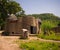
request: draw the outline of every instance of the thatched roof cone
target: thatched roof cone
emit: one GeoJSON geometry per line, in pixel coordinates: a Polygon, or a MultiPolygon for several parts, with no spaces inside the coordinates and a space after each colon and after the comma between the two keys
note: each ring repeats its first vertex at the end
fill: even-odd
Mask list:
{"type": "Polygon", "coordinates": [[[35,24],[35,18],[32,16],[26,16],[24,17],[23,18],[23,24],[29,25],[30,26],[34,26],[35,24]]]}
{"type": "Polygon", "coordinates": [[[16,16],[13,14],[9,15],[10,16],[6,19],[13,21],[18,20],[16,16]]]}

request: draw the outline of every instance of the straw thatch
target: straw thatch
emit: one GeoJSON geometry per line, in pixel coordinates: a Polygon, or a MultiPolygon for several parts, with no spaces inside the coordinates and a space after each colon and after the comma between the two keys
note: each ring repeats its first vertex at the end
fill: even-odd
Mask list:
{"type": "Polygon", "coordinates": [[[10,16],[6,19],[13,21],[17,20],[17,17],[13,14],[9,15],[10,16]]]}

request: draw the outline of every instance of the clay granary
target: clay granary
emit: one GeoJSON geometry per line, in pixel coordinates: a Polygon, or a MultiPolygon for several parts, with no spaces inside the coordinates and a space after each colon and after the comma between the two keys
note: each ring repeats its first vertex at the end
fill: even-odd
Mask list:
{"type": "Polygon", "coordinates": [[[60,26],[56,26],[58,27],[54,27],[50,30],[53,31],[56,35],[60,35],[60,26]]]}
{"type": "Polygon", "coordinates": [[[36,34],[40,33],[40,29],[41,21],[40,19],[36,19],[36,18],[32,16],[28,16],[18,17],[18,19],[15,15],[11,14],[7,19],[6,21],[5,28],[5,32],[9,34],[10,35],[18,35],[22,34],[22,29],[27,29],[30,35],[31,34],[36,34]]]}

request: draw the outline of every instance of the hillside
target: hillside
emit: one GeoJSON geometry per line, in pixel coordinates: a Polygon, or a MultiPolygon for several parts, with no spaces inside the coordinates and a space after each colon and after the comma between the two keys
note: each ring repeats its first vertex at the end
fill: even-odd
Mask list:
{"type": "Polygon", "coordinates": [[[33,14],[31,15],[37,18],[40,18],[42,20],[53,20],[57,21],[60,20],[60,18],[57,16],[51,13],[45,13],[41,14],[33,14]]]}

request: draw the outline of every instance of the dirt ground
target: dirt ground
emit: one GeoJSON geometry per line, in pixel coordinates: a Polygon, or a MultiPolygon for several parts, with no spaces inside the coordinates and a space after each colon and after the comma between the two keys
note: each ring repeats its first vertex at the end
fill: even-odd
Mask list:
{"type": "Polygon", "coordinates": [[[17,36],[0,36],[0,50],[21,50],[17,44],[13,42],[15,41],[20,38],[17,36]]]}
{"type": "MultiPolygon", "coordinates": [[[[0,50],[23,50],[19,48],[18,44],[14,43],[14,41],[18,40],[22,40],[18,38],[20,37],[18,36],[0,36],[0,50]]],[[[45,42],[55,42],[60,43],[60,41],[49,40],[41,39],[36,37],[30,36],[32,37],[28,37],[30,38],[26,40],[21,39],[23,40],[21,41],[28,42],[32,40],[39,40],[45,42]]]]}

